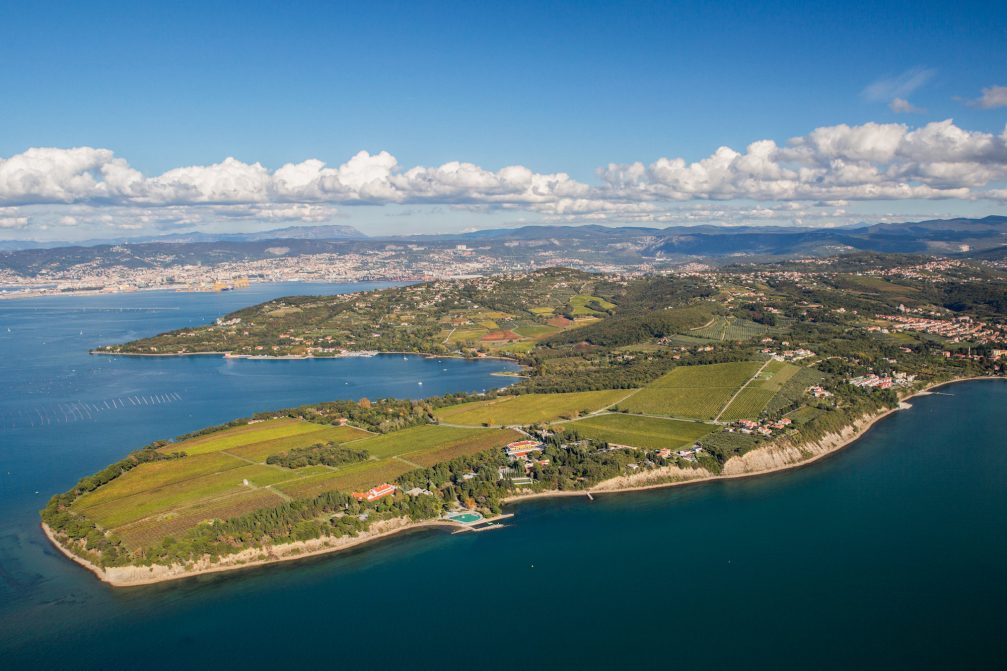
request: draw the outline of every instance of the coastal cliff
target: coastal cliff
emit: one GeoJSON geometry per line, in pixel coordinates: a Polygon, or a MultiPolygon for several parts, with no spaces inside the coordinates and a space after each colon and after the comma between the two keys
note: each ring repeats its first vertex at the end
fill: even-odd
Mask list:
{"type": "Polygon", "coordinates": [[[366,531],[354,536],[333,537],[325,536],[304,541],[251,548],[213,560],[208,557],[185,564],[139,566],[135,565],[107,567],[100,567],[67,549],[53,531],[46,524],[42,525],[46,536],[64,555],[92,572],[101,580],[115,587],[140,586],[206,574],[260,566],[341,551],[407,531],[427,527],[437,527],[460,528],[456,523],[439,520],[414,522],[402,517],[376,522],[366,531]]]}

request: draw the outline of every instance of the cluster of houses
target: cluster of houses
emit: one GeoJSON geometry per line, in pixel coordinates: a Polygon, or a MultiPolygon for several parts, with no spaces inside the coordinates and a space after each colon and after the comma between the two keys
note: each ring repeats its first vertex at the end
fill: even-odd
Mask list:
{"type": "Polygon", "coordinates": [[[963,315],[952,319],[934,319],[911,315],[900,314],[898,315],[877,315],[878,318],[895,323],[894,328],[901,331],[905,330],[922,332],[947,338],[953,342],[961,342],[963,339],[979,343],[995,342],[1003,336],[997,333],[996,327],[963,315]]]}
{"type": "Polygon", "coordinates": [[[536,465],[544,466],[550,463],[550,459],[540,458],[539,454],[544,450],[544,444],[534,439],[526,439],[508,443],[504,449],[506,454],[511,460],[512,466],[499,468],[498,477],[502,479],[509,476],[515,485],[528,485],[532,483],[532,479],[526,474],[536,465]],[[513,474],[520,471],[526,475],[515,476],[513,474]]]}
{"type": "Polygon", "coordinates": [[[788,349],[778,351],[768,347],[761,350],[762,354],[767,354],[773,359],[779,361],[797,361],[815,356],[815,352],[804,348],[788,349]]]}
{"type": "Polygon", "coordinates": [[[759,421],[755,421],[746,419],[739,420],[726,430],[731,431],[737,430],[739,433],[748,434],[756,433],[766,437],[774,435],[772,432],[787,429],[792,423],[792,419],[785,417],[778,420],[772,420],[764,419],[759,421]]]}
{"type": "Polygon", "coordinates": [[[915,375],[899,372],[891,376],[886,375],[880,376],[873,373],[852,378],[847,382],[855,387],[866,388],[889,389],[894,387],[907,386],[917,379],[915,375]]]}
{"type": "Polygon", "coordinates": [[[695,462],[699,454],[703,453],[703,449],[699,444],[694,444],[689,448],[675,451],[669,448],[663,448],[655,452],[657,456],[664,459],[669,459],[673,457],[679,457],[689,461],[695,462]]]}
{"type": "Polygon", "coordinates": [[[833,394],[822,387],[817,385],[810,387],[807,391],[815,398],[827,398],[832,396],[833,394]]]}

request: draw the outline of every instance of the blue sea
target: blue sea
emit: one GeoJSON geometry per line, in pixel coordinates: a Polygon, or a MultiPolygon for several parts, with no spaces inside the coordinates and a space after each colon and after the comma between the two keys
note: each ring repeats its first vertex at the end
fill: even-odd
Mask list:
{"type": "Polygon", "coordinates": [[[206,322],[237,308],[284,294],[349,292],[365,285],[264,285],[222,294],[145,293],[88,297],[51,297],[0,302],[0,669],[404,668],[712,668],[985,668],[1006,654],[1003,565],[1007,550],[1007,441],[1003,427],[1007,383],[989,380],[950,386],[887,418],[851,447],[807,467],[763,477],[628,494],[522,503],[508,529],[466,536],[426,530],[346,553],[274,566],[131,589],[112,589],[57,553],[39,532],[37,512],[50,496],[144,443],[254,412],[335,398],[420,397],[455,390],[481,390],[507,383],[491,373],[514,368],[505,362],[381,356],[369,359],[278,361],[226,360],[218,357],[144,358],[89,356],[90,347],[206,322]]]}

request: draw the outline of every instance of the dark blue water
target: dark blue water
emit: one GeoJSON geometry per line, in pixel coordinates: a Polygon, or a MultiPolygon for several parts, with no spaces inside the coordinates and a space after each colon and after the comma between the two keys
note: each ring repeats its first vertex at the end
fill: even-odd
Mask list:
{"type": "Polygon", "coordinates": [[[185,308],[172,314],[73,314],[72,299],[27,317],[0,307],[0,315],[48,342],[37,353],[1,334],[4,412],[112,397],[176,392],[183,400],[99,412],[97,417],[1,430],[0,661],[4,668],[358,668],[368,665],[420,668],[623,668],[631,664],[654,668],[971,668],[991,666],[1007,652],[1003,610],[1007,592],[1002,569],[1007,550],[1007,441],[1002,430],[1007,384],[994,380],[945,387],[946,394],[914,399],[913,408],[884,420],[862,440],[830,458],[790,473],[652,492],[521,504],[511,528],[473,536],[426,531],[341,555],[148,587],[114,591],[54,552],[37,530],[34,510],[51,494],[145,441],[259,409],[328,397],[418,393],[412,387],[423,374],[423,393],[437,393],[437,385],[476,388],[493,384],[492,363],[475,366],[386,358],[347,363],[366,367],[366,379],[345,380],[339,362],[226,362],[219,359],[112,360],[81,355],[79,351],[132,330],[138,335],[213,317],[241,296],[170,295],[162,304],[185,308]],[[90,336],[84,322],[106,334],[90,336]]]}

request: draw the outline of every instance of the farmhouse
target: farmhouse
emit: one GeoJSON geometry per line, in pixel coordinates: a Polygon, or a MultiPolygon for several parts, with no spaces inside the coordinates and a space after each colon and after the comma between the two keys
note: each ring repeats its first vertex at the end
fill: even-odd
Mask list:
{"type": "Polygon", "coordinates": [[[384,483],[368,490],[367,492],[353,492],[352,496],[359,500],[374,501],[389,495],[395,492],[398,486],[388,483],[384,483]]]}

